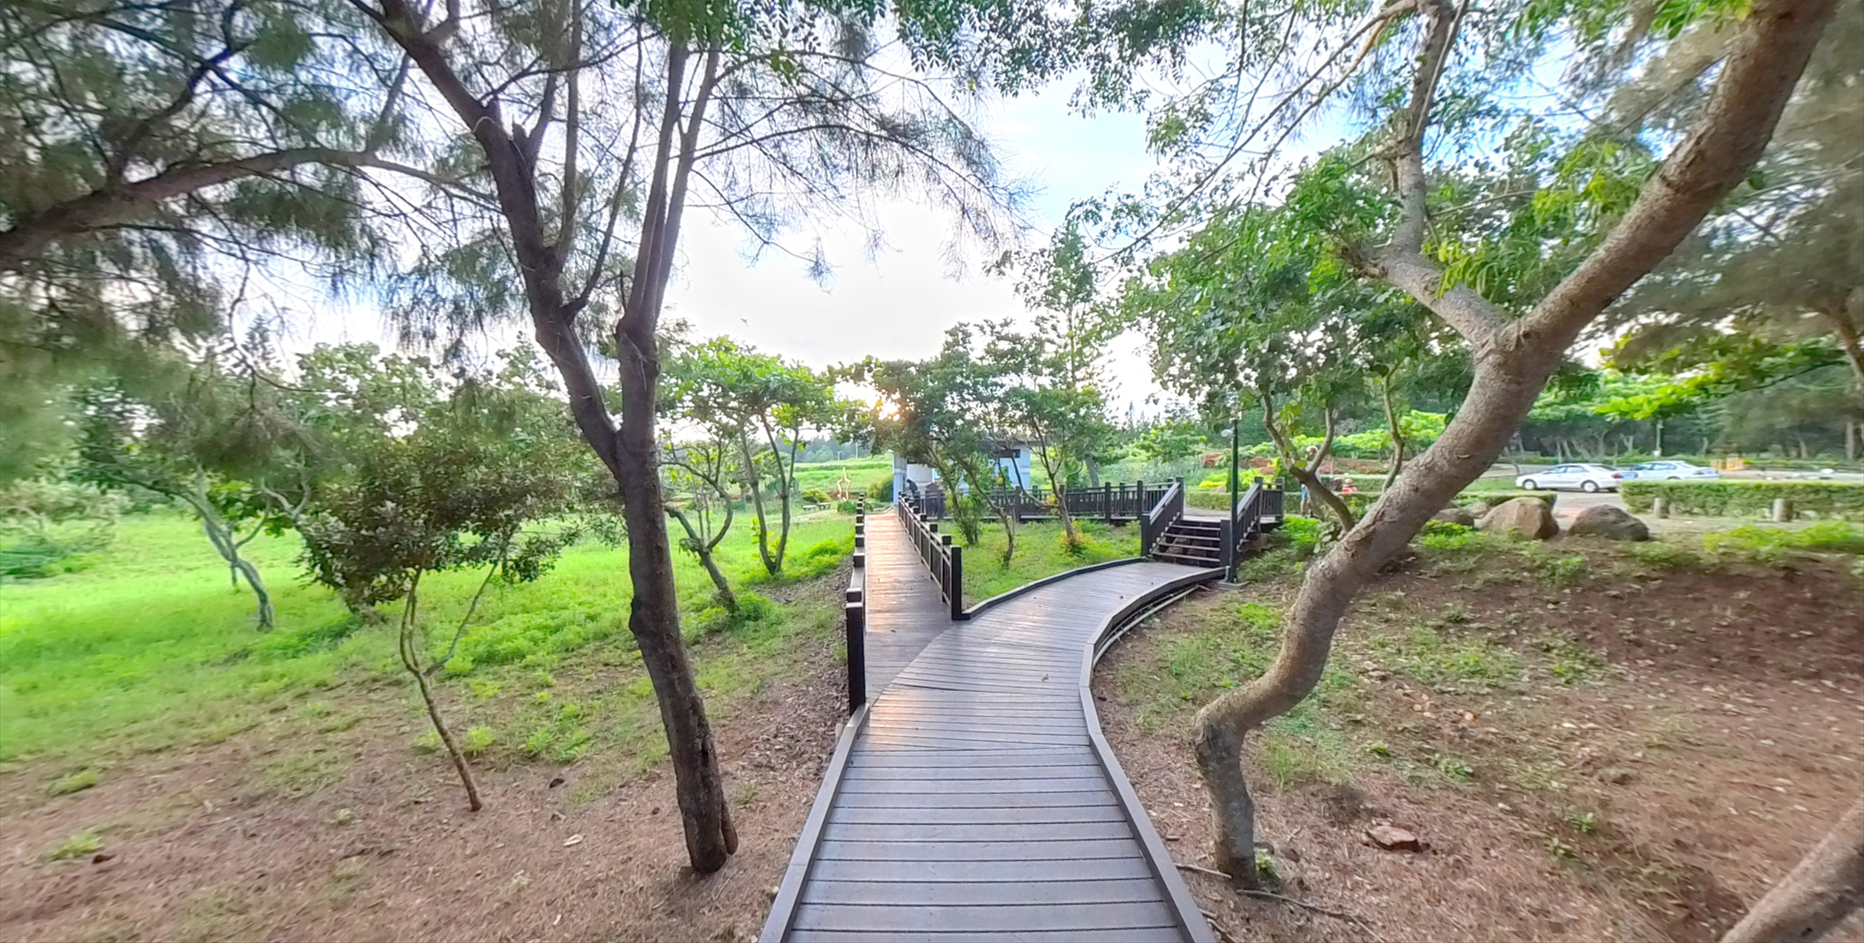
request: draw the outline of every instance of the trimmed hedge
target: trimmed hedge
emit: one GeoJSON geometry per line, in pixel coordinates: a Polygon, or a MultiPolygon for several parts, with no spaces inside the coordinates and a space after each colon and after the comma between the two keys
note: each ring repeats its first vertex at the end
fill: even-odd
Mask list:
{"type": "Polygon", "coordinates": [[[1649,512],[1654,497],[1663,496],[1668,500],[1670,513],[1718,517],[1764,517],[1770,515],[1774,500],[1783,498],[1790,502],[1796,517],[1864,521],[1864,484],[1822,481],[1751,481],[1733,480],[1699,481],[1637,480],[1623,481],[1620,492],[1627,506],[1634,512],[1649,512]]]}

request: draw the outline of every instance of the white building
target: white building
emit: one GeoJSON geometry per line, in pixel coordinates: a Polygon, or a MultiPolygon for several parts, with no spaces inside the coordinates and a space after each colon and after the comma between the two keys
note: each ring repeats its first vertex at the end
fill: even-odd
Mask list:
{"type": "MultiPolygon", "coordinates": [[[[1028,489],[1035,487],[1032,471],[1033,447],[1023,440],[1003,439],[993,453],[993,462],[1013,487],[1028,489]]],[[[895,452],[893,458],[893,488],[896,495],[903,492],[907,481],[922,489],[939,478],[938,472],[932,467],[906,461],[900,453],[895,452]]]]}

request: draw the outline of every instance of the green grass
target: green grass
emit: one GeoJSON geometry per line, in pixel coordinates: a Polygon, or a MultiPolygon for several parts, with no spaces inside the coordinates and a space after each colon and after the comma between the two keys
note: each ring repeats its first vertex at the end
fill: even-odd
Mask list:
{"type": "Polygon", "coordinates": [[[1838,521],[1827,521],[1810,525],[1802,529],[1764,528],[1746,525],[1724,532],[1713,532],[1702,535],[1704,548],[1712,552],[1727,550],[1745,552],[1763,560],[1777,560],[1788,550],[1851,554],[1864,554],[1864,528],[1838,521]]]}
{"type": "MultiPolygon", "coordinates": [[[[396,659],[391,606],[388,626],[359,625],[324,588],[304,584],[296,564],[296,537],[260,538],[246,548],[273,590],[279,627],[263,634],[255,628],[251,593],[229,586],[226,570],[189,518],[165,513],[127,518],[95,568],[0,588],[0,763],[126,751],[154,751],[220,741],[260,725],[280,705],[302,700],[291,721],[324,732],[347,729],[360,719],[345,680],[377,680],[404,695],[410,717],[420,717],[418,701],[396,659]]],[[[561,704],[536,700],[551,687],[544,680],[567,654],[596,646],[632,674],[623,687],[597,696],[588,708],[606,724],[598,732],[603,739],[640,740],[642,754],[663,750],[651,690],[635,691],[639,668],[625,624],[629,591],[626,549],[584,543],[568,549],[552,571],[536,583],[491,587],[440,686],[459,730],[490,726],[492,754],[521,754],[541,717],[558,724],[561,704]]],[[[764,676],[756,661],[777,656],[787,629],[800,626],[826,631],[825,613],[783,611],[751,625],[719,627],[732,644],[695,661],[702,688],[727,693],[754,690],[764,676]]],[[[423,581],[422,603],[430,653],[445,648],[482,573],[434,573],[423,581]]],[[[736,527],[719,552],[721,566],[743,589],[773,592],[794,580],[762,580],[749,527],[736,527]]],[[[839,562],[810,556],[812,546],[850,541],[847,517],[826,514],[797,525],[790,541],[795,561],[825,568],[839,562]]],[[[695,560],[682,552],[674,559],[683,612],[697,614],[711,605],[712,587],[695,560]]],[[[553,728],[551,757],[576,752],[574,731],[553,728]]],[[[279,769],[277,785],[295,792],[300,771],[279,769]]]]}
{"type": "Polygon", "coordinates": [[[850,482],[849,489],[863,492],[881,478],[890,478],[893,471],[893,460],[890,452],[857,459],[799,464],[795,467],[796,483],[799,492],[812,490],[832,492],[845,470],[850,482]]]}
{"type": "MultiPolygon", "coordinates": [[[[1000,562],[1007,541],[1001,525],[992,523],[983,526],[978,546],[964,548],[964,596],[969,605],[1043,577],[1079,567],[1138,555],[1138,528],[1136,524],[1110,526],[1098,521],[1077,521],[1083,544],[1078,552],[1071,553],[1063,546],[1061,526],[1055,522],[1034,522],[1021,525],[1016,535],[1016,551],[1007,567],[1000,562]]],[[[957,532],[954,524],[941,523],[941,531],[957,532]]]]}
{"type": "MultiPolygon", "coordinates": [[[[1280,610],[1254,601],[1219,604],[1201,612],[1196,631],[1167,634],[1151,658],[1127,664],[1118,678],[1125,699],[1139,706],[1139,724],[1153,733],[1186,729],[1194,712],[1228,690],[1259,676],[1273,659],[1279,647],[1280,610]]],[[[1350,780],[1356,768],[1365,762],[1366,747],[1355,747],[1345,732],[1329,719],[1355,686],[1351,674],[1330,666],[1312,696],[1264,725],[1255,757],[1263,774],[1280,788],[1304,782],[1340,783],[1350,780]]]]}
{"type": "Polygon", "coordinates": [[[50,860],[66,860],[93,855],[103,848],[102,838],[93,830],[84,830],[68,837],[58,846],[47,853],[46,857],[50,860]]]}

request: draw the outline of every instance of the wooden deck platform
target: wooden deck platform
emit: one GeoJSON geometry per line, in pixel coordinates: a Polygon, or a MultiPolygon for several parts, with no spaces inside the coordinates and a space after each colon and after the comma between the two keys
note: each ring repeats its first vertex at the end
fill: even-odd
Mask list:
{"type": "Polygon", "coordinates": [[[892,514],[880,514],[867,527],[869,706],[855,716],[841,739],[761,937],[767,941],[1041,940],[1208,941],[1212,935],[1101,734],[1087,683],[1097,641],[1144,606],[1221,572],[1139,560],[1077,573],[1018,594],[955,624],[892,514]]]}

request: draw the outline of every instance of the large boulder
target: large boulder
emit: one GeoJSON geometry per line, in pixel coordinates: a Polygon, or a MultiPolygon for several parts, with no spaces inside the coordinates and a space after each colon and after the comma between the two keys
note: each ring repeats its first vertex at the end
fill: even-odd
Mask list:
{"type": "Polygon", "coordinates": [[[1478,516],[1468,509],[1459,507],[1448,507],[1438,512],[1433,516],[1433,520],[1456,524],[1467,527],[1474,527],[1478,516]]]}
{"type": "Polygon", "coordinates": [[[1597,536],[1615,540],[1640,541],[1650,540],[1650,530],[1644,522],[1622,509],[1612,506],[1599,505],[1586,508],[1580,512],[1568,530],[1569,535],[1580,536],[1597,536]]]}
{"type": "Polygon", "coordinates": [[[1534,539],[1548,539],[1558,535],[1559,528],[1547,504],[1537,498],[1523,497],[1510,500],[1494,508],[1480,519],[1476,526],[1481,530],[1534,539]]]}

